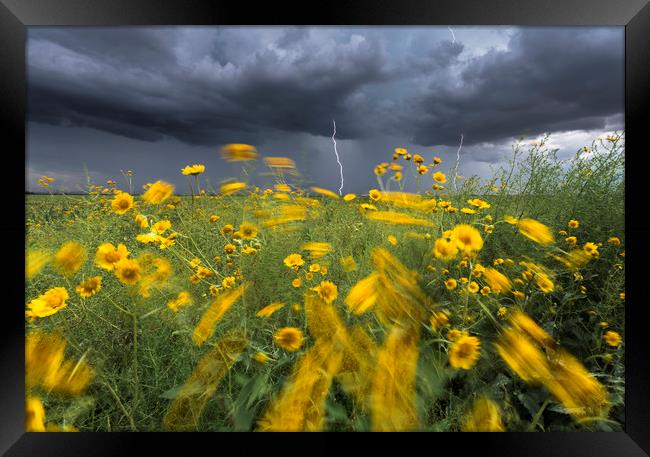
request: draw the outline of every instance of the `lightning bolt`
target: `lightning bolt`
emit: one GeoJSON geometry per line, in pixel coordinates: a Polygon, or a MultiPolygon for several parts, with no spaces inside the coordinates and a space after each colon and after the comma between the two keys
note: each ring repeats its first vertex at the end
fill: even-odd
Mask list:
{"type": "Polygon", "coordinates": [[[456,183],[457,173],[460,157],[460,152],[462,147],[463,141],[463,134],[461,133],[460,139],[460,143],[459,147],[457,151],[457,155],[454,173],[453,183],[454,189],[454,191],[457,191],[456,183]]]}
{"type": "Polygon", "coordinates": [[[333,120],[333,133],[332,138],[334,146],[334,151],[336,158],[336,160],[340,168],[341,184],[339,190],[339,195],[342,195],[342,190],[344,185],[343,168],[341,163],[339,157],[337,150],[337,145],[335,140],[336,128],[335,120],[333,120]]]}
{"type": "Polygon", "coordinates": [[[456,40],[455,35],[451,27],[449,25],[448,28],[452,35],[453,41],[454,44],[456,40]]]}

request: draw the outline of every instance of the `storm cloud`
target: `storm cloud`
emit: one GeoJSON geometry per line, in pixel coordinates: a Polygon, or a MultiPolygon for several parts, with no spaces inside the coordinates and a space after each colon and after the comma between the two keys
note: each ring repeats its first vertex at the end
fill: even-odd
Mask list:
{"type": "MultiPolygon", "coordinates": [[[[48,135],[59,139],[88,130],[131,150],[121,152],[126,159],[155,149],[182,151],[181,158],[196,157],[224,143],[243,142],[294,152],[298,146],[311,154],[308,161],[319,171],[332,133],[332,119],[336,119],[338,137],[357,153],[353,162],[365,167],[385,159],[393,147],[404,145],[445,150],[456,146],[462,132],[468,153],[507,142],[521,135],[538,135],[545,132],[598,131],[623,127],[623,96],[624,44],[622,28],[457,28],[453,36],[446,27],[369,27],[365,28],[301,27],[172,27],[62,28],[30,27],[28,33],[28,120],[33,134],[28,140],[30,169],[44,172],[76,155],[71,150],[67,156],[47,147],[48,135]],[[138,143],[152,143],[154,147],[135,150],[138,143]]],[[[497,163],[502,155],[489,153],[473,161],[497,163]]],[[[86,157],[100,175],[105,171],[103,160],[86,157]]],[[[150,168],[151,175],[162,169],[150,168]]]]}

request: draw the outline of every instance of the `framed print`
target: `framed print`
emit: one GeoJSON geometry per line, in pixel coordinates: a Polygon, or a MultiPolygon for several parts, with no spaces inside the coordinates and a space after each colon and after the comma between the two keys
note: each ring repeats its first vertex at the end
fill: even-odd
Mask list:
{"type": "Polygon", "coordinates": [[[650,420],[646,327],[650,313],[642,301],[643,267],[650,228],[644,218],[643,130],[647,122],[650,6],[645,1],[560,3],[381,1],[333,2],[318,8],[197,2],[2,1],[2,109],[9,162],[24,156],[24,181],[13,164],[7,167],[4,238],[13,256],[6,273],[12,304],[25,267],[24,315],[11,307],[5,312],[0,449],[8,455],[128,455],[160,445],[169,453],[211,440],[210,432],[437,432],[435,438],[457,442],[457,432],[481,448],[507,455],[648,455],[650,420]],[[24,247],[13,240],[24,233],[24,247]]]}

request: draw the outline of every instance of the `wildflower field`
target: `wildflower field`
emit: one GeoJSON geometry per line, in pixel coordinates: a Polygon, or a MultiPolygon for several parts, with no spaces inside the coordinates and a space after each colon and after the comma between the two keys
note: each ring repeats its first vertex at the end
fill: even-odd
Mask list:
{"type": "MultiPolygon", "coordinates": [[[[242,163],[242,174],[213,188],[206,183],[211,168],[192,163],[182,170],[192,188],[192,196],[161,180],[133,190],[129,171],[117,182],[89,183],[87,195],[28,195],[26,202],[26,429],[32,431],[321,431],[619,431],[624,427],[624,136],[619,133],[595,141],[568,159],[560,161],[545,140],[514,145],[511,164],[495,170],[492,180],[458,176],[455,164],[400,148],[386,151],[385,162],[373,165],[378,184],[365,195],[338,194],[338,182],[326,189],[308,186],[290,158],[270,157],[246,144],[224,145],[220,160],[242,163]],[[256,187],[256,172],[274,175],[274,185],[256,187]],[[403,191],[409,181],[418,192],[403,191]]],[[[47,190],[56,189],[56,181],[44,175],[39,183],[47,190]]]]}

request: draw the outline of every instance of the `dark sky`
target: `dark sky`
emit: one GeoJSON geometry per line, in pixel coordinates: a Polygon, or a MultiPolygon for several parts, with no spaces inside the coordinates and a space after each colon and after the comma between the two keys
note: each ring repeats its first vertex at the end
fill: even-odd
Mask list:
{"type": "Polygon", "coordinates": [[[375,164],[389,159],[394,147],[406,147],[410,152],[443,157],[443,172],[452,168],[461,133],[464,137],[459,173],[486,177],[510,156],[512,141],[523,134],[530,141],[549,131],[553,144],[567,157],[596,137],[624,127],[624,31],[622,27],[517,28],[501,27],[264,27],[128,27],[106,28],[68,27],[50,28],[30,27],[28,33],[28,189],[34,189],[41,174],[52,176],[69,192],[86,182],[84,167],[97,184],[111,178],[123,184],[119,170],[132,169],[137,187],[160,178],[188,188],[180,169],[187,164],[204,163],[212,185],[238,173],[239,167],[222,161],[217,153],[223,143],[247,143],[256,145],[262,154],[294,157],[305,178],[318,185],[338,190],[340,172],[333,153],[332,120],[336,120],[338,149],[346,178],[344,192],[363,193],[376,182],[372,170],[375,164]]]}

